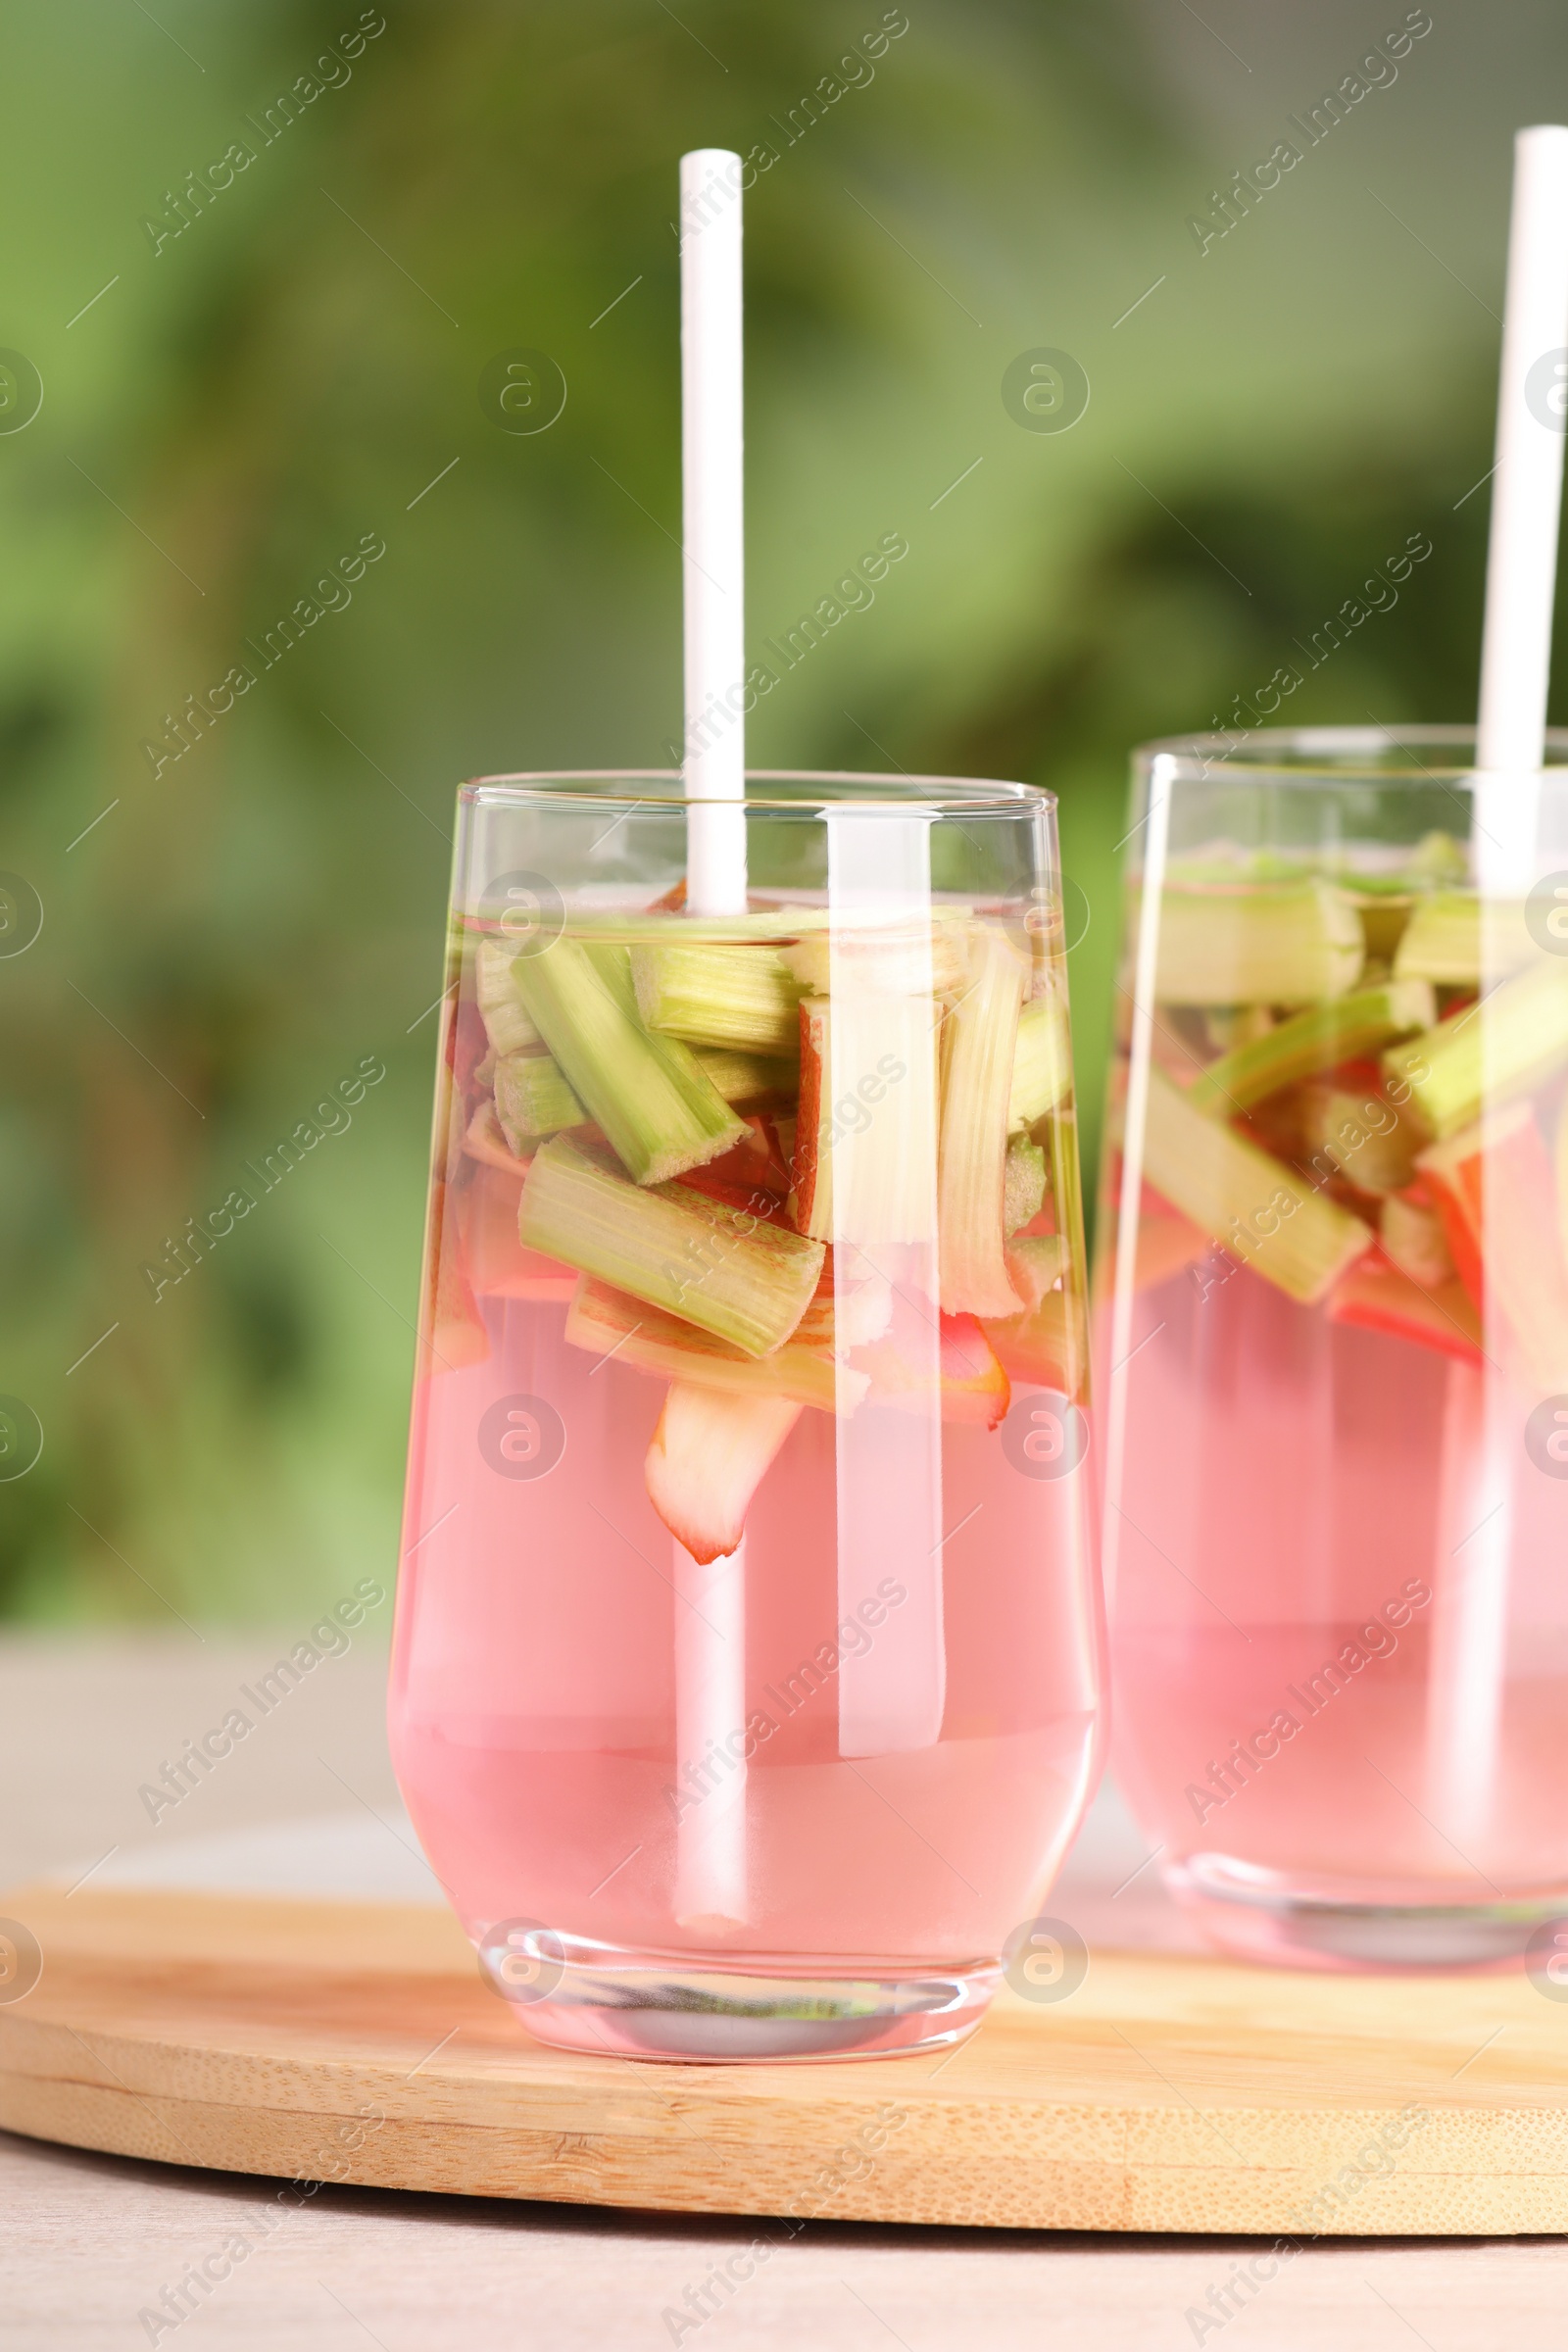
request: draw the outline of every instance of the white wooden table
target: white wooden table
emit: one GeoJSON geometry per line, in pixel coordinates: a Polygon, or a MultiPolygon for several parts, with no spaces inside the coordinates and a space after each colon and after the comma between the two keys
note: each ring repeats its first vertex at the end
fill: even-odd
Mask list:
{"type": "MultiPolygon", "coordinates": [[[[159,2299],[247,2222],[270,2185],[244,2177],[171,2170],[0,2135],[0,2342],[11,2352],[165,2343],[319,2352],[377,2342],[385,2352],[619,2351],[702,2340],[703,2352],[811,2342],[816,2352],[957,2352],[1091,2345],[1100,2352],[1204,2343],[1376,2352],[1423,2341],[1435,2352],[1558,2352],[1568,2337],[1568,2246],[1562,2241],[1325,2241],[1307,2249],[1218,2325],[1233,2268],[1261,2250],[1250,2239],[1117,2238],[811,2225],[700,2322],[704,2280],[755,2233],[750,2224],[548,2205],[473,2203],[325,2186],[176,2326],[159,2324],[159,2299]]],[[[64,1642],[12,1637],[0,1643],[0,1886],[42,1874],[126,1883],[244,1886],[418,1899],[432,1887],[398,1806],[381,1733],[382,1656],[367,1642],[323,1665],[175,1810],[151,1823],[137,1790],[278,1654],[277,1642],[179,1635],[64,1642]]],[[[1119,1809],[1102,1805],[1054,1901],[1088,1936],[1181,1945],[1186,1936],[1146,1872],[1111,1897],[1143,1851],[1119,1809]]]]}

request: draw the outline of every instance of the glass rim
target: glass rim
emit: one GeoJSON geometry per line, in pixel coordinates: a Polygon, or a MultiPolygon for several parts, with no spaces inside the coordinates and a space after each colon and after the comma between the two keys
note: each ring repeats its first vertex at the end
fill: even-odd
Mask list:
{"type": "Polygon", "coordinates": [[[1568,728],[1547,728],[1544,737],[1546,763],[1539,769],[1486,770],[1461,755],[1436,764],[1417,760],[1408,767],[1380,764],[1379,754],[1474,751],[1478,731],[1474,723],[1410,723],[1256,728],[1236,732],[1203,732],[1151,740],[1135,747],[1132,757],[1138,774],[1147,776],[1157,759],[1174,763],[1173,782],[1250,787],[1265,784],[1298,788],[1365,786],[1381,789],[1418,789],[1430,786],[1470,785],[1485,775],[1554,777],[1568,769],[1568,728]]]}
{"type": "MultiPolygon", "coordinates": [[[[939,816],[967,817],[1055,809],[1058,797],[1048,788],[1018,781],[887,772],[748,767],[744,810],[813,817],[825,809],[858,808],[869,811],[927,809],[939,816]],[[751,791],[753,783],[863,788],[861,793],[832,789],[820,793],[771,796],[751,791]]],[[[596,792],[581,787],[619,784],[679,784],[681,769],[637,768],[501,772],[466,778],[458,789],[461,801],[629,810],[642,807],[666,814],[716,805],[712,800],[668,790],[648,801],[633,793],[596,792]]]]}

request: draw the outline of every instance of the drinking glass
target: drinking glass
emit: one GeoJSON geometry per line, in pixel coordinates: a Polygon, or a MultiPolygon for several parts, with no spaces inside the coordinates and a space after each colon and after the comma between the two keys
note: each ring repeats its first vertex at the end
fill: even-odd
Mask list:
{"type": "Polygon", "coordinates": [[[1253,1957],[1330,1966],[1499,1963],[1549,1944],[1568,1890],[1568,739],[1552,737],[1545,770],[1524,776],[1478,775],[1469,729],[1287,729],[1154,745],[1138,752],[1097,1276],[1106,1490],[1105,1562],[1117,1722],[1114,1768],[1176,1893],[1215,1940],[1253,1957]]]}
{"type": "Polygon", "coordinates": [[[667,773],[491,776],[462,789],[390,1710],[394,1761],[414,1822],[492,1982],[541,2039],[581,2049],[693,2059],[815,2057],[930,2047],[973,2026],[997,1986],[1008,1936],[1029,1927],[1089,1795],[1098,1755],[1100,1625],[1090,1506],[1080,1200],[1054,801],[1022,784],[766,772],[748,778],[746,910],[723,918],[686,911],[687,836],[708,819],[667,773]]]}

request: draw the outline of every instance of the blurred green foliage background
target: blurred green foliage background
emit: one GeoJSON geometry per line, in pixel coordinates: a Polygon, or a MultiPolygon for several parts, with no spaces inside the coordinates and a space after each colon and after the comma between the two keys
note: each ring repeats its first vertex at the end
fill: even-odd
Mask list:
{"type": "Polygon", "coordinates": [[[0,966],[3,1390],[31,1405],[46,1431],[38,1466],[0,1489],[0,1609],[22,1618],[291,1619],[395,1557],[453,786],[464,774],[515,766],[665,764],[679,703],[677,155],[699,143],[774,151],[747,203],[750,635],[787,627],[882,532],[903,531],[911,553],[760,709],[752,761],[1023,776],[1059,792],[1065,862],[1091,917],[1071,956],[1081,1081],[1093,1133],[1105,1048],[1127,747],[1229,715],[1413,531],[1434,555],[1286,707],[1292,720],[1467,718],[1473,713],[1511,130],[1568,108],[1568,22],[1544,0],[1448,8],[1254,210],[1203,250],[1189,225],[1237,167],[1251,167],[1406,14],[1397,0],[1209,0],[1202,15],[1174,0],[451,0],[421,7],[60,0],[10,18],[1,148],[6,223],[0,339],[40,372],[42,412],[0,441],[0,862],[38,892],[43,932],[0,966]],[[156,1300],[140,1269],[368,1054],[389,1074],[220,1248],[156,1300]],[[212,688],[367,533],[387,551],[179,760],[148,757],[188,696],[212,688]],[[514,345],[545,349],[567,380],[564,414],[537,437],[498,431],[475,392],[485,362],[514,345]],[[1000,398],[1006,364],[1039,345],[1070,350],[1091,379],[1090,409],[1070,433],[1021,431],[1000,398]]]}

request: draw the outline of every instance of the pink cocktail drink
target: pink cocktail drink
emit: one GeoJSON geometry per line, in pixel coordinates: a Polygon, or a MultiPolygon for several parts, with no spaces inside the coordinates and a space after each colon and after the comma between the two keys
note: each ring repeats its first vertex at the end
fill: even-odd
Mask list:
{"type": "Polygon", "coordinates": [[[933,810],[876,780],[767,779],[748,816],[754,906],[744,917],[698,922],[680,910],[681,805],[667,779],[514,780],[466,792],[392,1695],[394,1761],[419,1834],[494,1982],[545,2039],[672,2056],[817,2055],[928,2045],[972,2026],[997,1984],[1008,1937],[1031,1923],[1091,1789],[1098,1717],[1075,1149],[1048,806],[1017,788],[958,788],[977,888],[931,886],[933,810]],[[655,1133],[637,1073],[659,1067],[688,1090],[655,1133]],[[615,864],[602,875],[583,847],[611,827],[615,864]],[[710,1121],[709,1142],[678,1140],[693,1114],[710,1121]]]}
{"type": "MultiPolygon", "coordinates": [[[[1466,780],[1435,773],[1459,747],[1431,731],[1415,745],[1313,737],[1310,751],[1263,737],[1240,760],[1198,745],[1145,777],[1163,833],[1134,888],[1105,1175],[1102,1286],[1117,1772],[1174,1888],[1218,1939],[1258,1956],[1347,1965],[1500,1960],[1568,1907],[1568,1818],[1559,1793],[1568,1751],[1568,1263],[1567,1259],[1568,969],[1535,901],[1488,902],[1475,891],[1463,839],[1466,780]]],[[[1541,790],[1541,863],[1563,825],[1561,786],[1548,777],[1541,790]]]]}

